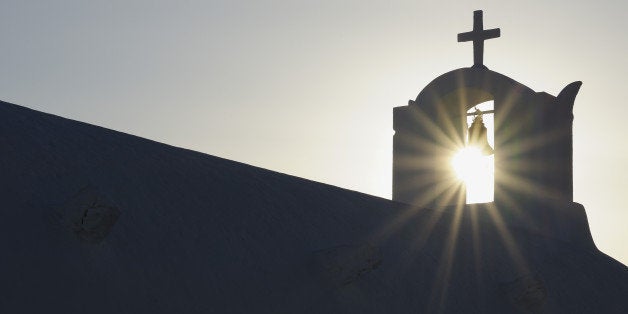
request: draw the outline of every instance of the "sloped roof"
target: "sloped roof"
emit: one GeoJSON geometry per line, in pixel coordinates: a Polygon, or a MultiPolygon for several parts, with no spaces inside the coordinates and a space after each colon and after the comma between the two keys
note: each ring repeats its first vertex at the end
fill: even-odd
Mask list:
{"type": "Polygon", "coordinates": [[[510,313],[518,310],[575,313],[623,313],[628,307],[628,268],[597,250],[591,241],[584,209],[578,204],[553,204],[541,202],[531,208],[480,206],[433,210],[415,207],[175,147],[6,103],[0,103],[0,195],[3,205],[0,211],[0,245],[3,249],[0,277],[0,313],[19,313],[412,313],[435,312],[462,313],[510,313]]]}

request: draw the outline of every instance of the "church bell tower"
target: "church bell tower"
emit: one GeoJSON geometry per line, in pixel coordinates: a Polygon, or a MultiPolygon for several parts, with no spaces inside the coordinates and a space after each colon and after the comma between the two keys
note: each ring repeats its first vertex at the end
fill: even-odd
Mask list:
{"type": "Polygon", "coordinates": [[[428,207],[439,207],[466,203],[466,186],[455,173],[451,161],[458,151],[468,146],[471,134],[467,125],[468,112],[478,104],[493,100],[494,132],[494,188],[494,201],[522,201],[531,197],[557,199],[567,201],[573,201],[572,146],[572,110],[576,96],[582,83],[578,81],[567,85],[556,97],[544,92],[536,92],[524,85],[504,75],[489,69],[483,64],[484,40],[500,37],[500,29],[484,29],[482,11],[474,11],[473,31],[458,34],[458,42],[473,41],[474,63],[471,67],[453,70],[434,79],[406,106],[394,107],[393,112],[393,200],[428,207]]]}

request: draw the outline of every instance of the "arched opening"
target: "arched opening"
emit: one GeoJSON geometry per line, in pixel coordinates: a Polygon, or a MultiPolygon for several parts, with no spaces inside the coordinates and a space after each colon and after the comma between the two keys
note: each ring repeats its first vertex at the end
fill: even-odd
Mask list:
{"type": "MultiPolygon", "coordinates": [[[[486,150],[474,143],[470,143],[470,134],[466,133],[466,143],[465,147],[455,154],[452,160],[452,165],[459,180],[464,183],[466,192],[466,204],[492,202],[494,199],[494,185],[495,177],[494,154],[486,152],[486,150]]],[[[494,101],[489,101],[478,104],[467,111],[466,130],[469,130],[474,120],[477,119],[477,113],[481,111],[481,120],[486,128],[486,139],[491,148],[494,148],[494,101]]]]}

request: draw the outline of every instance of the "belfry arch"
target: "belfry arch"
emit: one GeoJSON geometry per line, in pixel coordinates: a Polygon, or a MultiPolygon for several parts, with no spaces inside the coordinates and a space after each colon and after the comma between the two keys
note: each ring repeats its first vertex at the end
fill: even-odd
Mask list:
{"type": "Polygon", "coordinates": [[[536,92],[524,85],[502,74],[490,70],[482,65],[450,71],[436,78],[425,87],[414,100],[410,100],[407,106],[393,108],[393,126],[395,133],[393,140],[393,200],[425,206],[435,207],[465,203],[464,185],[457,179],[449,162],[453,154],[465,145],[467,111],[474,106],[485,101],[494,100],[495,172],[495,200],[515,200],[532,195],[571,201],[573,192],[572,181],[572,112],[573,104],[581,82],[571,83],[556,97],[543,92],[536,92]]]}

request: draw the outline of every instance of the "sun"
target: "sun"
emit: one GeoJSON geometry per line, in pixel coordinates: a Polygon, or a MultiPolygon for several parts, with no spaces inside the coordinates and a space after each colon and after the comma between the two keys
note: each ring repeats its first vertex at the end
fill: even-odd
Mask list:
{"type": "Polygon", "coordinates": [[[492,202],[494,197],[494,160],[493,155],[489,156],[484,156],[478,147],[469,146],[462,149],[455,154],[452,159],[451,164],[458,178],[465,183],[467,194],[467,203],[481,203],[492,202]]]}

